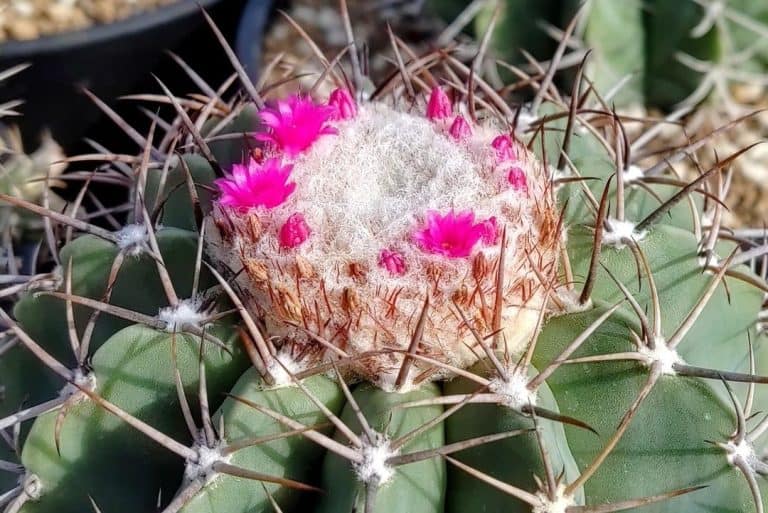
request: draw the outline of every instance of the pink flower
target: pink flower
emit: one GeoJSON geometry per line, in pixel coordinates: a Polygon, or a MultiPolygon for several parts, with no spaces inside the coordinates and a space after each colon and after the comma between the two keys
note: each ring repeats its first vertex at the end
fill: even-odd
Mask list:
{"type": "Polygon", "coordinates": [[[505,134],[497,137],[492,141],[491,146],[495,149],[498,162],[513,161],[517,160],[517,151],[513,145],[511,137],[505,134]]]}
{"type": "Polygon", "coordinates": [[[235,164],[232,169],[231,177],[214,180],[222,194],[219,200],[221,205],[243,208],[260,207],[273,208],[285,202],[289,195],[294,191],[296,184],[288,182],[293,165],[282,165],[280,160],[275,158],[268,159],[261,164],[251,158],[247,165],[235,164]]]}
{"type": "Polygon", "coordinates": [[[455,118],[449,130],[450,135],[456,140],[459,141],[464,139],[470,135],[472,131],[470,125],[463,116],[460,115],[455,118]]]}
{"type": "Polygon", "coordinates": [[[336,88],[331,94],[328,101],[328,106],[332,108],[331,120],[347,120],[355,117],[357,113],[357,106],[352,96],[348,90],[344,88],[336,88]]]}
{"type": "Polygon", "coordinates": [[[521,168],[515,166],[511,168],[508,176],[508,180],[514,190],[527,193],[528,190],[527,179],[524,172],[521,168]]]}
{"type": "Polygon", "coordinates": [[[497,244],[499,236],[499,232],[496,217],[490,217],[484,221],[480,224],[481,228],[481,236],[482,242],[486,245],[493,245],[497,244]]]}
{"type": "Polygon", "coordinates": [[[434,121],[444,119],[450,116],[452,112],[452,103],[449,97],[441,87],[437,86],[432,89],[427,107],[427,118],[434,121]]]}
{"type": "Polygon", "coordinates": [[[470,256],[473,249],[487,230],[483,228],[483,223],[476,224],[474,212],[470,211],[456,212],[452,210],[444,215],[434,211],[427,211],[426,226],[422,229],[415,232],[412,237],[418,246],[425,252],[442,255],[452,258],[461,258],[470,256]]]}
{"type": "Polygon", "coordinates": [[[306,241],[311,233],[311,231],[302,213],[293,213],[286,221],[280,229],[279,234],[279,241],[282,248],[294,248],[306,241]]]}
{"type": "Polygon", "coordinates": [[[387,270],[393,275],[403,275],[407,269],[404,257],[401,253],[393,250],[384,249],[380,253],[378,262],[379,266],[387,270]]]}
{"type": "Polygon", "coordinates": [[[311,99],[307,99],[295,95],[283,100],[278,100],[276,108],[265,108],[260,111],[261,122],[269,128],[269,132],[256,135],[256,139],[270,143],[279,150],[285,152],[289,157],[293,157],[301,153],[311,146],[322,135],[337,133],[336,128],[326,125],[333,113],[332,108],[315,104],[311,99]]]}

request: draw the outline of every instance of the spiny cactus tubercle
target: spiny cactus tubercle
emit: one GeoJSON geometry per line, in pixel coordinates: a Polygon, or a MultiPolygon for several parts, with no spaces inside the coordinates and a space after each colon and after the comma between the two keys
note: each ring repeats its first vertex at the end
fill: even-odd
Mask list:
{"type": "MultiPolygon", "coordinates": [[[[310,353],[306,366],[316,363],[324,351],[305,335],[308,328],[351,356],[386,348],[406,350],[413,337],[419,311],[429,295],[429,310],[422,353],[455,366],[466,367],[478,359],[472,332],[455,310],[460,308],[479,332],[501,329],[507,346],[495,348],[517,354],[533,334],[545,292],[539,278],[555,273],[558,247],[557,216],[548,179],[533,155],[490,120],[471,122],[461,114],[442,88],[434,87],[428,97],[416,102],[371,102],[358,105],[344,88],[334,91],[323,106],[304,97],[291,97],[261,111],[266,130],[255,138],[267,143],[258,158],[234,167],[230,176],[216,181],[222,193],[214,211],[210,245],[214,258],[245,270],[242,281],[260,315],[264,315],[270,332],[291,342],[298,358],[310,353]],[[502,240],[505,244],[502,279],[498,275],[502,240]]],[[[357,373],[391,390],[403,357],[394,353],[361,361],[357,373]]]]}

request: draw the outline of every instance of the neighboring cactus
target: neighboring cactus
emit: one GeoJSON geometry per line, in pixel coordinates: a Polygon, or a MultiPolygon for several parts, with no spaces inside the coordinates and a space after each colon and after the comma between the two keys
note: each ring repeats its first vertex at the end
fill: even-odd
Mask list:
{"type": "MultiPolygon", "coordinates": [[[[748,0],[652,0],[648,1],[632,0],[563,0],[545,3],[528,0],[488,0],[474,25],[478,35],[484,34],[495,18],[490,44],[498,57],[512,64],[528,63],[522,51],[544,47],[553,37],[553,27],[565,25],[580,8],[581,14],[570,45],[574,51],[569,60],[572,66],[586,50],[592,50],[587,69],[598,89],[609,103],[624,107],[658,107],[666,109],[682,104],[690,108],[714,93],[715,103],[733,110],[736,106],[728,87],[734,83],[765,84],[768,61],[768,11],[762,3],[748,0]]],[[[534,57],[542,59],[547,56],[533,51],[534,57]]]]}
{"type": "Polygon", "coordinates": [[[266,102],[236,62],[246,94],[228,102],[205,84],[208,99],[183,102],[162,86],[178,117],[173,124],[155,123],[147,135],[129,134],[145,148],[130,164],[131,199],[128,222],[114,232],[4,194],[4,202],[37,212],[59,227],[82,232],[58,252],[57,285],[42,284],[1,316],[9,328],[0,359],[0,435],[21,453],[1,447],[0,500],[10,512],[163,511],[168,513],[312,511],[342,513],[357,511],[591,513],[621,511],[762,512],[766,419],[753,414],[768,407],[766,343],[757,323],[768,286],[741,263],[767,250],[759,246],[744,252],[721,224],[726,182],[723,171],[744,149],[723,158],[691,184],[681,181],[670,166],[707,143],[709,136],[639,162],[636,157],[659,129],[656,124],[630,138],[622,120],[577,76],[573,92],[557,91],[548,72],[533,81],[534,99],[522,109],[514,108],[478,74],[484,55],[468,67],[442,50],[417,57],[395,39],[397,70],[367,98],[359,75],[349,84],[333,65],[319,78],[337,87],[328,99],[306,93],[266,102]]]}
{"type": "MultiPolygon", "coordinates": [[[[24,102],[20,100],[11,100],[0,105],[0,192],[43,205],[56,210],[63,210],[67,204],[51,190],[51,186],[62,185],[56,179],[67,166],[62,148],[46,133],[41,134],[41,143],[35,151],[29,153],[25,151],[18,128],[9,122],[20,114],[16,109],[24,102]]],[[[42,236],[44,225],[38,215],[18,209],[4,206],[0,209],[0,232],[3,242],[0,252],[0,268],[21,288],[30,276],[36,273],[34,259],[35,249],[42,236]]],[[[19,65],[0,72],[0,83],[25,70],[28,65],[19,65]]],[[[3,296],[12,295],[13,288],[8,288],[3,296]]]]}

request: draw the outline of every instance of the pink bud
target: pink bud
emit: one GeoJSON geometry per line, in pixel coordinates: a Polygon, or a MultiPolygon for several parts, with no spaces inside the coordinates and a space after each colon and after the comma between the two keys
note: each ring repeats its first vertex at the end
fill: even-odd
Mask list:
{"type": "Polygon", "coordinates": [[[402,254],[396,251],[384,249],[381,252],[379,256],[379,266],[387,270],[393,275],[397,275],[399,276],[404,274],[406,270],[406,265],[404,257],[402,254]]]}
{"type": "Polygon", "coordinates": [[[495,245],[498,241],[499,232],[496,217],[491,217],[481,223],[481,238],[482,242],[486,245],[495,245]]]}
{"type": "Polygon", "coordinates": [[[357,113],[357,106],[350,92],[345,88],[336,88],[331,94],[328,101],[328,105],[333,109],[332,119],[337,120],[347,120],[355,117],[357,113]]]}
{"type": "Polygon", "coordinates": [[[293,248],[302,244],[310,235],[311,231],[302,213],[294,213],[288,218],[279,231],[279,239],[281,247],[288,248],[293,248]]]}
{"type": "Polygon", "coordinates": [[[449,130],[450,135],[456,140],[458,141],[462,140],[470,135],[472,131],[470,125],[463,116],[460,115],[455,118],[449,130]]]}
{"type": "Polygon", "coordinates": [[[449,97],[441,87],[437,86],[432,89],[427,107],[427,118],[434,121],[444,119],[450,116],[452,112],[452,103],[449,97]]]}
{"type": "Polygon", "coordinates": [[[511,168],[508,176],[508,180],[514,190],[517,191],[528,192],[527,180],[524,171],[520,168],[515,166],[511,168]]]}
{"type": "Polygon", "coordinates": [[[512,143],[512,140],[509,135],[504,134],[497,137],[492,141],[491,145],[496,151],[497,160],[500,162],[509,161],[509,160],[513,161],[517,160],[517,153],[512,143]]]}

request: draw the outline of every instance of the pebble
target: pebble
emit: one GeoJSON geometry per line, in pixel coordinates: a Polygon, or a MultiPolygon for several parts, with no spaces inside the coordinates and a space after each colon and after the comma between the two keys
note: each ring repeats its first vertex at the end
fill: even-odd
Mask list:
{"type": "Polygon", "coordinates": [[[0,0],[0,43],[7,40],[30,40],[53,34],[83,29],[96,24],[108,24],[130,16],[142,11],[149,10],[173,3],[180,0],[0,0]]]}

